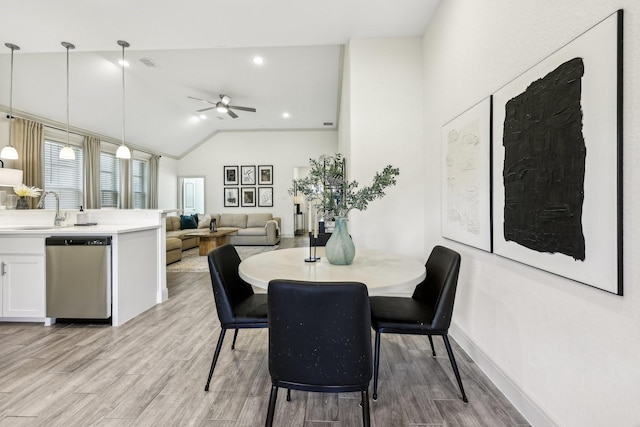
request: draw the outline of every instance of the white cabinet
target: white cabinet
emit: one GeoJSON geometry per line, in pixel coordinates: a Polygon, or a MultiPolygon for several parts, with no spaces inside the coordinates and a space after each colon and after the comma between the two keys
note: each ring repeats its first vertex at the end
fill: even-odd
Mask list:
{"type": "Polygon", "coordinates": [[[0,241],[0,319],[7,320],[22,318],[27,318],[35,320],[45,318],[45,272],[44,239],[32,237],[17,238],[11,237],[3,237],[0,241]]]}
{"type": "Polygon", "coordinates": [[[0,298],[2,308],[0,316],[12,318],[17,317],[42,318],[45,314],[45,271],[44,256],[38,255],[0,255],[0,281],[2,290],[0,298]]]}

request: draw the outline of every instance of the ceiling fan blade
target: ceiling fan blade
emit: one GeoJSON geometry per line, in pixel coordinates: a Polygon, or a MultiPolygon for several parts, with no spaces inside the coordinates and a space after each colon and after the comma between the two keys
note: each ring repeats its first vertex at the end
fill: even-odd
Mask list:
{"type": "Polygon", "coordinates": [[[188,98],[202,102],[215,105],[217,103],[209,101],[203,99],[197,98],[190,96],[188,96],[188,98]]]}
{"type": "Polygon", "coordinates": [[[256,112],[256,109],[254,108],[248,107],[236,106],[228,105],[228,108],[236,109],[238,110],[252,112],[256,112]]]}
{"type": "Polygon", "coordinates": [[[235,119],[236,118],[238,117],[234,112],[229,109],[227,112],[228,115],[235,119]]]}
{"type": "Polygon", "coordinates": [[[202,112],[206,111],[217,108],[214,106],[212,107],[206,108],[198,110],[196,111],[198,112],[202,112]]]}

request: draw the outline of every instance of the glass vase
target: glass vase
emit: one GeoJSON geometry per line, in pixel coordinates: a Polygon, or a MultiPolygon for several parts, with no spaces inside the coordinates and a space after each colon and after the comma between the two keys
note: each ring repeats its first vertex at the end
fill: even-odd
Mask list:
{"type": "Polygon", "coordinates": [[[336,265],[348,265],[352,263],[355,256],[355,246],[348,231],[346,217],[336,217],[334,230],[326,244],[325,249],[325,255],[330,263],[336,265]]]}
{"type": "Polygon", "coordinates": [[[29,209],[29,206],[27,201],[26,196],[20,196],[17,201],[16,208],[17,209],[29,209]]]}

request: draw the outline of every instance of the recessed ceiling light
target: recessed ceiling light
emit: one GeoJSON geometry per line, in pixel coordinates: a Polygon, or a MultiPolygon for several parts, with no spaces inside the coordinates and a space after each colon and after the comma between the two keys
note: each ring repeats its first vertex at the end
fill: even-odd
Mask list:
{"type": "Polygon", "coordinates": [[[255,56],[254,58],[253,56],[252,62],[257,65],[262,65],[264,63],[264,59],[263,58],[259,56],[255,56]]]}
{"type": "Polygon", "coordinates": [[[130,65],[128,61],[118,60],[118,63],[120,66],[129,67],[130,65]]]}
{"type": "Polygon", "coordinates": [[[201,114],[200,113],[199,118],[203,120],[207,119],[207,116],[205,114],[201,114]]]}
{"type": "Polygon", "coordinates": [[[290,117],[290,113],[286,112],[285,111],[282,115],[283,118],[288,118],[290,117]]]}

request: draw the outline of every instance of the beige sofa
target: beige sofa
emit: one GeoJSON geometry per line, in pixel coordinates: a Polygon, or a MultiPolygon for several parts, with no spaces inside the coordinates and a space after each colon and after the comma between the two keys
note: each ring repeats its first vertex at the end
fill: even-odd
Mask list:
{"type": "MultiPolygon", "coordinates": [[[[197,237],[187,236],[186,235],[195,231],[194,229],[180,229],[180,216],[166,216],[166,264],[180,261],[182,257],[182,251],[195,247],[198,247],[199,241],[197,237]]],[[[208,227],[208,224],[204,227],[208,227]]]]}
{"type": "Polygon", "coordinates": [[[214,213],[209,215],[211,219],[215,219],[219,231],[232,229],[237,232],[229,235],[229,242],[233,245],[239,246],[246,245],[277,245],[280,241],[281,218],[275,217],[270,213],[233,213],[231,214],[225,213],[220,214],[214,213]]]}

